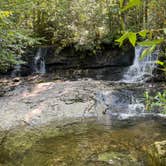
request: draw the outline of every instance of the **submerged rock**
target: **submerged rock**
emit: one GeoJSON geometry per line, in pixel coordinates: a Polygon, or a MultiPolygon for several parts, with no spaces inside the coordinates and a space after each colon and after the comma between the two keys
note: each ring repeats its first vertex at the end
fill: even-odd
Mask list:
{"type": "Polygon", "coordinates": [[[106,152],[98,155],[98,160],[101,161],[105,162],[111,165],[122,166],[122,165],[127,166],[132,166],[130,165],[136,166],[138,165],[136,159],[132,158],[134,157],[129,154],[122,153],[118,152],[106,152]]]}
{"type": "Polygon", "coordinates": [[[6,132],[0,134],[0,165],[5,166],[17,166],[21,165],[28,166],[32,165],[39,166],[44,165],[48,166],[53,165],[69,165],[76,166],[78,165],[83,166],[87,165],[88,166],[100,165],[101,166],[111,165],[118,166],[142,166],[146,165],[145,160],[146,152],[142,149],[160,138],[165,138],[165,134],[162,130],[160,125],[160,121],[145,121],[128,127],[124,126],[118,127],[119,126],[109,127],[98,123],[94,118],[74,122],[66,119],[66,125],[62,125],[60,122],[58,127],[57,121],[51,123],[47,125],[37,126],[24,126],[20,128],[10,130],[6,132]],[[151,135],[151,133],[158,133],[156,134],[151,135]]]}

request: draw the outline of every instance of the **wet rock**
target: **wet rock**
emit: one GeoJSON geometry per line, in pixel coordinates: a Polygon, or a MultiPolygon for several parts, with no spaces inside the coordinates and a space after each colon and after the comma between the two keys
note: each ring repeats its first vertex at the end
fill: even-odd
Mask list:
{"type": "MultiPolygon", "coordinates": [[[[61,70],[68,69],[80,69],[84,71],[81,73],[85,73],[84,70],[89,69],[98,69],[106,67],[125,67],[131,65],[133,61],[134,57],[134,50],[133,48],[129,46],[122,48],[116,47],[109,44],[107,45],[102,44],[101,49],[102,50],[98,50],[96,54],[93,53],[93,50],[85,49],[81,50],[77,50],[74,46],[70,46],[66,47],[61,50],[57,50],[57,48],[53,46],[44,46],[40,48],[28,48],[26,52],[22,57],[22,61],[26,62],[20,66],[19,75],[22,76],[27,76],[31,74],[35,73],[35,68],[34,55],[36,55],[38,51],[38,49],[41,49],[45,60],[46,70],[49,73],[56,72],[58,68],[59,69],[61,70]]],[[[8,74],[9,74],[10,76],[13,71],[12,69],[8,74]]],[[[90,71],[90,74],[95,72],[94,71],[90,71]]],[[[118,72],[119,74],[119,68],[118,70],[117,68],[118,72]]],[[[106,72],[104,71],[99,71],[102,72],[106,72]]]]}
{"type": "Polygon", "coordinates": [[[19,77],[15,77],[13,80],[13,82],[19,82],[20,80],[20,78],[19,77]]]}
{"type": "Polygon", "coordinates": [[[94,56],[91,50],[87,50],[79,51],[77,50],[73,47],[67,47],[62,50],[58,53],[57,53],[55,48],[54,47],[48,48],[47,54],[45,57],[46,62],[48,69],[49,70],[53,70],[59,68],[67,68],[65,69],[72,68],[83,68],[81,69],[90,68],[95,68],[107,66],[127,66],[131,65],[134,57],[134,52],[133,48],[129,47],[124,49],[118,48],[120,47],[115,48],[115,46],[113,49],[112,45],[103,46],[103,47],[104,48],[95,55],[94,56]]]}
{"type": "Polygon", "coordinates": [[[121,166],[123,165],[128,166],[132,165],[134,166],[138,165],[136,159],[134,159],[131,155],[118,152],[106,152],[98,155],[98,160],[101,161],[105,162],[111,165],[121,166]]]}
{"type": "Polygon", "coordinates": [[[98,102],[97,103],[97,108],[101,110],[105,114],[109,114],[112,116],[116,116],[120,118],[120,117],[123,113],[123,117],[121,118],[128,118],[129,116],[133,117],[135,116],[139,116],[139,114],[143,113],[145,109],[144,108],[144,104],[139,101],[140,100],[139,97],[143,96],[143,92],[141,89],[137,91],[137,90],[128,89],[124,88],[126,89],[116,89],[108,91],[99,91],[96,96],[98,102]]]}
{"type": "Polygon", "coordinates": [[[102,68],[88,69],[56,69],[56,73],[55,73],[57,78],[72,80],[77,80],[83,78],[91,78],[97,80],[106,80],[111,81],[109,80],[116,81],[117,81],[121,79],[125,70],[126,70],[126,67],[100,67],[102,68]]]}
{"type": "Polygon", "coordinates": [[[154,143],[148,151],[148,164],[152,166],[165,166],[166,162],[166,140],[158,142],[156,142],[154,143]]]}
{"type": "Polygon", "coordinates": [[[27,80],[20,79],[20,82],[13,82],[13,80],[5,80],[0,83],[2,86],[0,92],[2,96],[0,99],[0,127],[3,129],[9,129],[21,124],[27,123],[31,125],[40,125],[49,123],[51,121],[64,121],[64,119],[75,118],[79,118],[96,117],[105,123],[110,121],[110,117],[117,116],[121,118],[136,117],[142,115],[143,105],[141,97],[142,93],[146,87],[154,89],[155,86],[148,87],[148,85],[141,85],[133,84],[135,85],[121,84],[116,82],[112,83],[101,81],[96,81],[91,79],[75,81],[67,81],[57,80],[54,82],[40,82],[45,80],[49,81],[48,78],[36,76],[32,76],[30,79],[28,76],[27,80]]]}

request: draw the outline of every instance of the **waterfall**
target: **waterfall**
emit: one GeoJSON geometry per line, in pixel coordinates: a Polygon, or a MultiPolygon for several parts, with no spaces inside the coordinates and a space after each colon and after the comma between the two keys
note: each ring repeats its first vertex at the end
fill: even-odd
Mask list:
{"type": "Polygon", "coordinates": [[[45,56],[47,53],[47,49],[43,48],[39,48],[37,52],[35,57],[34,58],[34,73],[43,74],[47,73],[46,72],[45,61],[45,56]]]}
{"type": "Polygon", "coordinates": [[[143,47],[138,46],[136,47],[135,48],[135,56],[134,60],[133,65],[129,67],[127,71],[124,75],[122,80],[123,82],[132,83],[139,82],[143,82],[149,78],[153,75],[153,71],[156,65],[157,55],[157,53],[156,52],[152,53],[151,54],[146,56],[143,60],[140,60],[140,57],[142,53],[145,48],[143,47]]]}
{"type": "Polygon", "coordinates": [[[11,77],[18,77],[16,76],[20,77],[21,75],[21,56],[17,56],[16,59],[18,61],[16,65],[15,64],[14,68],[11,73],[11,77]]]}
{"type": "Polygon", "coordinates": [[[143,116],[143,118],[146,114],[145,111],[145,107],[143,102],[142,101],[142,94],[143,92],[139,90],[134,90],[123,89],[119,90],[101,91],[97,92],[96,108],[97,114],[98,119],[102,121],[107,121],[107,116],[103,116],[101,112],[103,112],[108,115],[108,117],[112,118],[123,119],[127,119],[133,117],[139,117],[143,116]]]}
{"type": "Polygon", "coordinates": [[[18,77],[16,76],[20,77],[21,73],[20,75],[21,71],[21,64],[16,64],[14,67],[14,69],[11,73],[11,77],[18,77]]]}

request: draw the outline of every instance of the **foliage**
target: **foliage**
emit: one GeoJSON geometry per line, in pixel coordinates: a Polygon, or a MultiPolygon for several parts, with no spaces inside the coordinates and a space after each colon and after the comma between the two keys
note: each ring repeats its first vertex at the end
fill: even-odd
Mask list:
{"type": "Polygon", "coordinates": [[[40,38],[35,38],[31,35],[31,31],[20,26],[18,26],[18,22],[15,20],[16,18],[15,14],[19,11],[15,10],[6,10],[5,5],[2,7],[0,7],[0,49],[0,71],[6,71],[12,67],[14,65],[18,63],[20,63],[22,62],[17,60],[21,58],[20,57],[24,52],[27,47],[39,43],[40,38]],[[4,6],[4,10],[3,8],[4,6]]]}
{"type": "MultiPolygon", "coordinates": [[[[156,50],[157,46],[165,45],[166,42],[165,37],[166,33],[165,24],[165,18],[162,14],[158,9],[160,6],[162,11],[163,9],[164,8],[160,5],[166,6],[166,3],[162,3],[160,0],[158,4],[157,1],[145,1],[145,7],[144,5],[145,10],[145,14],[143,17],[143,26],[141,27],[141,31],[137,32],[129,31],[123,31],[123,32],[122,36],[118,39],[115,41],[118,42],[121,47],[126,40],[128,41],[134,46],[137,44],[141,46],[146,47],[145,48],[140,57],[140,61],[141,60],[145,58],[145,56],[149,56],[150,54],[156,50]],[[150,11],[148,14],[148,8],[151,9],[155,10],[155,6],[153,5],[157,5],[156,12],[161,22],[160,24],[156,18],[155,25],[153,22],[153,24],[148,30],[144,28],[149,24],[149,20],[153,20],[154,14],[150,11]],[[155,27],[157,29],[152,29],[155,27]]],[[[166,91],[162,92],[164,93],[159,92],[154,96],[149,95],[149,93],[145,91],[144,98],[145,96],[146,110],[160,109],[159,110],[159,111],[166,114],[166,91]]],[[[121,11],[123,12],[134,7],[139,6],[140,6],[141,2],[140,0],[129,0],[129,3],[126,5],[124,5],[124,0],[120,0],[121,11]]],[[[161,66],[161,70],[162,70],[166,73],[166,64],[165,60],[163,61],[159,60],[158,59],[157,64],[161,66]]],[[[162,55],[166,60],[166,50],[164,46],[164,49],[159,49],[162,51],[160,51],[162,55]]],[[[121,23],[124,24],[124,22],[121,23]]]]}
{"type": "Polygon", "coordinates": [[[22,54],[27,46],[32,46],[38,44],[40,40],[42,45],[55,45],[58,51],[67,46],[72,45],[79,49],[87,49],[95,52],[96,49],[100,49],[100,45],[103,43],[113,43],[114,39],[124,35],[118,42],[122,45],[124,41],[129,40],[133,46],[139,41],[146,39],[151,40],[158,39],[154,36],[160,36],[160,38],[164,38],[162,31],[165,24],[165,16],[166,2],[162,0],[145,0],[147,1],[139,0],[94,0],[96,1],[88,0],[16,0],[0,0],[0,38],[1,40],[0,45],[1,49],[0,58],[0,70],[9,68],[13,64],[18,62],[14,61],[22,54]]]}
{"type": "MultiPolygon", "coordinates": [[[[129,31],[123,31],[123,35],[119,38],[120,39],[114,40],[119,43],[120,46],[122,46],[124,42],[128,40],[135,48],[136,43],[137,44],[141,46],[145,47],[145,49],[142,53],[140,60],[144,59],[145,56],[149,55],[156,50],[157,46],[161,44],[162,43],[166,42],[165,40],[166,30],[164,26],[165,22],[165,19],[162,19],[163,23],[164,24],[159,24],[163,26],[159,28],[161,29],[152,29],[146,30],[148,29],[144,29],[143,30],[144,26],[142,26],[141,31],[137,32],[129,31]]],[[[142,1],[138,0],[129,0],[128,4],[126,5],[124,5],[124,0],[120,0],[120,5],[122,13],[123,12],[127,10],[131,9],[134,7],[139,7],[140,9],[140,5],[142,4],[142,1]]],[[[146,1],[146,3],[149,2],[149,4],[145,4],[145,7],[148,8],[148,7],[150,8],[153,6],[152,10],[155,7],[152,5],[156,4],[156,1],[146,1]]],[[[161,70],[166,70],[165,67],[165,62],[160,61],[156,62],[161,65],[164,68],[161,70]]],[[[161,4],[165,5],[166,7],[166,3],[161,3],[160,5],[160,2],[157,6],[157,7],[161,7],[161,4]]],[[[150,14],[149,18],[151,21],[153,14],[151,17],[151,11],[149,12],[150,14]]],[[[142,17],[147,17],[148,13],[148,11],[146,8],[146,16],[144,16],[142,17]]],[[[146,18],[146,24],[148,24],[148,19],[146,18]]],[[[161,17],[163,18],[163,14],[161,17]]],[[[143,19],[144,21],[144,18],[143,19]]]]}
{"type": "Polygon", "coordinates": [[[149,94],[149,92],[145,92],[144,95],[145,99],[146,109],[148,111],[157,110],[161,113],[162,113],[166,114],[166,90],[162,91],[164,92],[157,92],[154,96],[149,94]]]}
{"type": "Polygon", "coordinates": [[[123,12],[134,7],[140,6],[142,2],[141,0],[129,0],[128,4],[123,6],[123,5],[125,1],[126,0],[120,0],[121,12],[123,12]]]}

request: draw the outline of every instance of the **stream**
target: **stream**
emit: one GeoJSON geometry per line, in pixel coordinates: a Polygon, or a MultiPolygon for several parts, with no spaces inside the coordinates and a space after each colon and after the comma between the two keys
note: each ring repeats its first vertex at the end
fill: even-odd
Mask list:
{"type": "Polygon", "coordinates": [[[166,122],[159,119],[152,119],[148,119],[140,120],[136,120],[112,121],[112,125],[108,126],[100,123],[93,119],[86,120],[77,122],[67,126],[55,127],[55,123],[48,125],[43,128],[41,127],[37,129],[35,128],[28,129],[22,128],[22,133],[20,130],[16,130],[9,133],[7,138],[3,146],[1,146],[0,155],[0,163],[3,165],[7,165],[11,166],[20,165],[28,166],[33,165],[37,166],[52,165],[62,165],[83,166],[87,165],[90,166],[101,165],[105,166],[109,165],[122,166],[139,166],[148,165],[148,152],[150,145],[156,141],[161,141],[166,138],[165,128],[166,126],[166,122]]]}
{"type": "MultiPolygon", "coordinates": [[[[34,72],[42,75],[35,75],[24,78],[6,79],[1,79],[1,84],[5,85],[0,91],[0,162],[0,166],[81,166],[105,166],[109,165],[116,166],[164,166],[166,162],[166,153],[165,149],[166,143],[162,145],[166,138],[166,116],[158,113],[156,110],[151,112],[145,111],[144,92],[149,91],[155,93],[156,91],[165,89],[165,83],[146,83],[145,81],[151,78],[157,58],[156,53],[150,55],[142,61],[138,60],[144,48],[135,47],[135,58],[133,63],[130,67],[126,68],[121,79],[113,80],[108,79],[110,73],[106,72],[106,78],[103,73],[99,73],[99,76],[93,75],[84,75],[80,78],[76,80],[67,80],[59,79],[53,74],[46,74],[44,56],[41,49],[39,49],[34,59],[34,72]]],[[[13,76],[19,73],[19,67],[16,67],[13,76]]]]}

